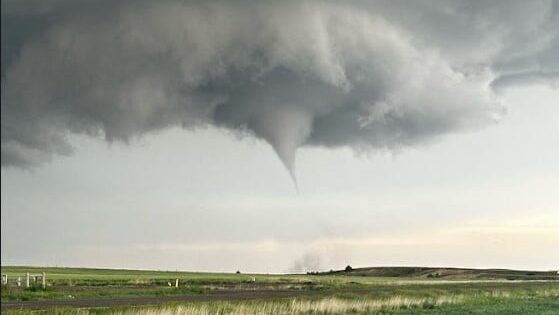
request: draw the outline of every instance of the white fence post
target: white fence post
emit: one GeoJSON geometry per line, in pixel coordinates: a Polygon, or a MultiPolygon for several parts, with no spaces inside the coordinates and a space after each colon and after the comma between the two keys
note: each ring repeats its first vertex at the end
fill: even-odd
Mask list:
{"type": "Polygon", "coordinates": [[[42,286],[44,290],[46,287],[46,274],[44,271],[42,274],[42,286]]]}
{"type": "Polygon", "coordinates": [[[26,286],[27,288],[30,287],[30,275],[28,271],[26,274],[26,286]]]}

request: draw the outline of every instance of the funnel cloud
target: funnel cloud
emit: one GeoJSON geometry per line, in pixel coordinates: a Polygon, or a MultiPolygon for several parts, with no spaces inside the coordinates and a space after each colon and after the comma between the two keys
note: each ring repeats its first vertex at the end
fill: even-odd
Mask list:
{"type": "Polygon", "coordinates": [[[295,181],[295,151],[303,146],[349,147],[359,151],[396,149],[426,143],[446,134],[483,127],[499,118],[504,113],[496,91],[509,85],[533,83],[557,84],[559,69],[559,5],[557,1],[493,1],[489,2],[435,1],[349,1],[345,2],[291,1],[274,2],[238,1],[65,1],[2,0],[2,61],[1,154],[2,166],[34,167],[58,155],[70,155],[74,150],[66,139],[69,134],[84,134],[123,142],[173,126],[189,129],[210,126],[256,137],[270,144],[295,181]]]}

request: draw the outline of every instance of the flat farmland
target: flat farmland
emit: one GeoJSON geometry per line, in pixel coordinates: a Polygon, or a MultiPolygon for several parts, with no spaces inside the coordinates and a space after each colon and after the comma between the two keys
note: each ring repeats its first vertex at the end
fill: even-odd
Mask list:
{"type": "Polygon", "coordinates": [[[349,312],[359,314],[413,314],[430,313],[437,314],[483,312],[479,314],[521,314],[529,309],[535,314],[559,314],[559,283],[556,272],[520,271],[497,269],[477,269],[398,267],[357,268],[350,271],[335,271],[307,274],[262,274],[208,273],[111,269],[18,267],[5,266],[1,270],[10,280],[10,285],[2,287],[2,311],[8,314],[47,313],[68,314],[293,314],[344,314],[349,312]],[[46,273],[46,288],[32,281],[30,288],[13,286],[12,280],[22,277],[24,284],[26,272],[33,274],[46,273]]]}

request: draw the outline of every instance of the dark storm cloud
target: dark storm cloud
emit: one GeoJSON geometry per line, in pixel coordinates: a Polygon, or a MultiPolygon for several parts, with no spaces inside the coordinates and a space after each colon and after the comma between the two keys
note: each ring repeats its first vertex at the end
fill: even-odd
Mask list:
{"type": "Polygon", "coordinates": [[[304,145],[347,146],[360,150],[391,149],[418,144],[450,132],[481,127],[496,118],[502,112],[491,87],[536,80],[552,81],[557,79],[557,1],[510,1],[500,2],[426,1],[321,2],[309,1],[266,2],[232,1],[2,1],[2,165],[28,167],[49,159],[52,155],[70,154],[72,150],[64,138],[69,133],[101,135],[108,140],[126,140],[176,124],[188,128],[211,125],[253,135],[270,143],[293,176],[295,150],[304,145]]]}

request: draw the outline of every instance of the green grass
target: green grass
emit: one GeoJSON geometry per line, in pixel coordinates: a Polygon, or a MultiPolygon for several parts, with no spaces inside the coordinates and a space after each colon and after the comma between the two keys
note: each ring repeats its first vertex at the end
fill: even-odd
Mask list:
{"type": "Polygon", "coordinates": [[[135,282],[129,279],[121,279],[117,281],[110,279],[83,279],[74,280],[72,285],[68,285],[63,279],[58,279],[53,282],[49,281],[49,286],[44,290],[40,288],[26,289],[11,287],[2,287],[1,292],[1,301],[58,299],[71,298],[118,297],[129,296],[161,296],[199,294],[214,290],[226,288],[232,290],[263,289],[271,290],[278,289],[287,289],[309,291],[321,291],[328,294],[335,293],[341,296],[350,295],[356,292],[373,294],[377,297],[389,297],[396,294],[400,294],[408,296],[434,296],[447,293],[457,294],[466,292],[474,294],[479,292],[521,290],[525,293],[538,290],[559,290],[559,282],[502,282],[496,281],[484,282],[428,281],[390,281],[370,279],[358,279],[362,282],[348,281],[342,276],[333,276],[329,278],[319,277],[304,277],[294,276],[290,278],[284,278],[261,276],[256,278],[256,282],[225,278],[216,278],[210,275],[207,279],[199,276],[194,279],[180,278],[179,288],[167,287],[167,282],[175,283],[171,280],[135,282]]]}
{"type": "MultiPolygon", "coordinates": [[[[445,279],[432,278],[427,276],[436,271],[442,273],[442,268],[405,268],[399,267],[369,268],[355,269],[352,273],[336,272],[331,274],[327,273],[315,275],[302,275],[298,274],[288,275],[212,273],[137,270],[111,269],[71,268],[8,266],[3,266],[1,270],[2,274],[7,274],[9,278],[13,279],[20,275],[24,280],[26,272],[35,273],[46,272],[49,283],[55,285],[64,285],[103,286],[114,285],[118,286],[129,285],[164,285],[168,282],[178,278],[182,283],[190,285],[209,285],[250,283],[254,277],[260,283],[295,283],[300,284],[309,283],[315,285],[362,285],[384,283],[409,283],[430,281],[436,283],[443,283],[445,279]]],[[[544,273],[547,280],[559,280],[556,274],[549,272],[536,272],[501,270],[494,270],[490,272],[486,270],[478,270],[474,280],[472,270],[467,273],[454,273],[449,281],[469,281],[484,282],[512,280],[514,274],[521,280],[532,275],[542,278],[544,273]],[[501,273],[501,278],[495,275],[501,273]]],[[[450,270],[448,267],[443,270],[450,270]]]]}
{"type": "Polygon", "coordinates": [[[57,280],[90,280],[111,281],[126,280],[124,281],[135,280],[147,280],[179,278],[186,278],[194,280],[198,279],[211,280],[249,280],[252,276],[245,274],[240,275],[228,273],[207,273],[185,272],[141,270],[112,269],[76,268],[52,267],[3,266],[1,269],[2,274],[8,274],[9,277],[20,276],[24,276],[26,272],[35,273],[47,272],[48,279],[57,280]]]}
{"type": "Polygon", "coordinates": [[[388,312],[385,314],[414,315],[418,314],[441,315],[446,314],[451,315],[476,314],[483,315],[487,314],[514,315],[524,315],[529,314],[534,315],[538,314],[543,315],[555,315],[559,314],[559,297],[545,297],[547,298],[499,299],[492,299],[466,303],[462,304],[448,305],[427,309],[411,309],[394,311],[393,313],[388,312]]]}

